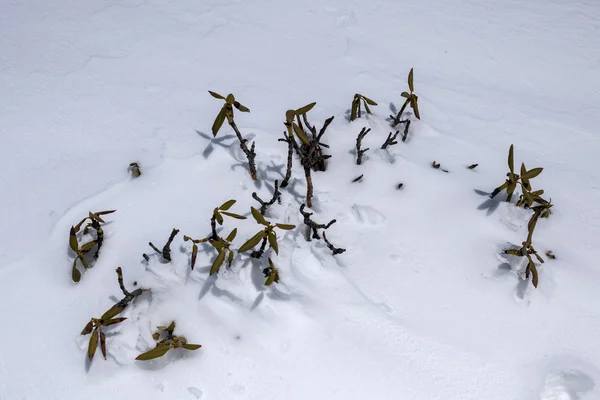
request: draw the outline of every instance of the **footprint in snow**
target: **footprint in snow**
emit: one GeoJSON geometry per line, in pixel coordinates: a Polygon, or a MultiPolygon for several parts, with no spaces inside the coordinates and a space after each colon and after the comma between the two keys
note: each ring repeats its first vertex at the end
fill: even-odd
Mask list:
{"type": "Polygon", "coordinates": [[[578,370],[567,370],[565,371],[559,371],[548,374],[545,379],[544,386],[539,396],[540,400],[583,400],[591,397],[586,396],[595,388],[595,381],[588,375],[578,370]]]}
{"type": "Polygon", "coordinates": [[[370,226],[374,226],[382,224],[387,218],[383,214],[372,207],[362,205],[354,204],[352,207],[352,215],[358,224],[370,226]]]}
{"type": "Polygon", "coordinates": [[[203,395],[203,391],[200,389],[196,387],[188,387],[188,391],[194,398],[198,399],[202,399],[203,395]]]}

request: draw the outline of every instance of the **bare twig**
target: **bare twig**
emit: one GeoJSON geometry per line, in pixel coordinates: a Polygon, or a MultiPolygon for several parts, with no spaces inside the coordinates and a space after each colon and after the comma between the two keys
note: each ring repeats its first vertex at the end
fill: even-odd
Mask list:
{"type": "Polygon", "coordinates": [[[282,182],[280,187],[285,188],[289,183],[290,178],[291,180],[292,165],[292,161],[293,153],[294,149],[292,141],[287,135],[284,131],[284,139],[279,139],[279,141],[285,142],[289,145],[288,146],[287,167],[285,176],[282,182]]]}
{"type": "MultiPolygon", "coordinates": [[[[149,246],[157,253],[162,255],[162,257],[166,262],[170,262],[171,260],[171,251],[170,246],[175,237],[179,232],[179,230],[177,229],[173,229],[169,238],[167,242],[164,246],[161,252],[152,242],[149,242],[149,246]]],[[[143,254],[144,259],[149,262],[149,257],[147,254],[143,254]]]]}
{"type": "Polygon", "coordinates": [[[356,178],[352,180],[352,183],[355,183],[361,181],[364,175],[365,174],[362,174],[356,178]]]}
{"type": "Polygon", "coordinates": [[[240,143],[240,147],[245,154],[248,160],[250,174],[253,180],[257,180],[257,174],[255,160],[256,155],[255,150],[255,142],[252,143],[251,149],[248,149],[246,144],[247,140],[243,138],[237,126],[233,120],[229,125],[233,128],[240,143]]]}
{"type": "Polygon", "coordinates": [[[323,239],[325,242],[327,246],[332,252],[334,256],[342,253],[346,251],[346,249],[341,248],[337,248],[330,243],[327,238],[325,232],[323,232],[323,239]]]}
{"type": "Polygon", "coordinates": [[[272,197],[270,201],[266,202],[261,199],[257,194],[256,192],[252,192],[252,197],[261,204],[260,213],[264,216],[269,206],[273,205],[278,198],[280,197],[281,193],[279,190],[279,187],[278,180],[274,180],[274,192],[272,197]]]}
{"type": "Polygon", "coordinates": [[[398,129],[393,135],[392,132],[390,132],[386,140],[381,147],[381,149],[387,149],[387,147],[394,145],[398,143],[396,140],[397,137],[400,131],[398,129]]]}
{"type": "Polygon", "coordinates": [[[365,136],[369,133],[371,129],[367,129],[366,127],[363,127],[358,136],[356,140],[356,155],[357,157],[356,161],[357,165],[361,165],[362,163],[362,158],[365,152],[366,153],[369,149],[370,148],[362,149],[361,148],[362,140],[363,140],[365,136]]]}
{"type": "Polygon", "coordinates": [[[307,240],[310,241],[310,231],[312,231],[312,238],[317,239],[321,239],[318,232],[318,229],[327,229],[336,222],[336,219],[331,220],[328,224],[319,224],[314,221],[310,218],[313,214],[309,212],[304,211],[306,205],[302,204],[300,207],[300,212],[303,216],[303,222],[309,229],[307,237],[307,240]]]}

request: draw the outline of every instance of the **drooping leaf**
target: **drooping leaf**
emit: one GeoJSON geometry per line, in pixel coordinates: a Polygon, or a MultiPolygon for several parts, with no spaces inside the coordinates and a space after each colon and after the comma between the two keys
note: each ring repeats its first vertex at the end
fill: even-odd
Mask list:
{"type": "Polygon", "coordinates": [[[215,92],[209,90],[208,92],[215,98],[223,100],[225,100],[225,97],[215,92]]]}
{"type": "Polygon", "coordinates": [[[231,199],[222,204],[219,208],[219,210],[225,210],[225,211],[230,209],[236,202],[236,200],[232,199],[231,199]]]}
{"type": "Polygon", "coordinates": [[[209,239],[209,242],[213,247],[219,251],[221,251],[222,248],[223,250],[224,244],[221,240],[217,240],[209,239]]]}
{"type": "Polygon", "coordinates": [[[224,251],[220,251],[218,255],[212,265],[210,270],[210,274],[211,276],[217,273],[219,270],[225,259],[226,253],[225,249],[224,251]]]}
{"type": "Polygon", "coordinates": [[[277,255],[278,253],[278,246],[276,234],[274,231],[271,231],[268,235],[268,240],[270,247],[274,250],[277,255]]]}
{"type": "Polygon", "coordinates": [[[136,360],[140,360],[144,361],[153,359],[158,358],[164,355],[169,351],[170,347],[170,345],[165,343],[160,343],[153,349],[141,354],[136,357],[136,360]]]}
{"type": "Polygon", "coordinates": [[[514,174],[514,146],[511,144],[509,151],[508,160],[508,164],[510,172],[514,174]]]}
{"type": "Polygon", "coordinates": [[[99,334],[97,329],[93,331],[93,332],[88,345],[88,356],[89,360],[92,360],[94,355],[95,354],[98,343],[98,338],[99,334]]]}
{"type": "Polygon", "coordinates": [[[411,68],[411,69],[408,76],[408,81],[409,89],[411,92],[411,94],[414,90],[413,79],[413,68],[411,68]]]}
{"type": "Polygon", "coordinates": [[[257,222],[258,223],[263,225],[268,226],[269,224],[264,217],[258,210],[253,207],[251,207],[251,211],[252,215],[257,222]]]}
{"type": "Polygon", "coordinates": [[[233,251],[229,251],[228,258],[228,267],[231,267],[231,265],[233,261],[234,255],[233,251]]]}
{"type": "Polygon", "coordinates": [[[201,345],[195,344],[182,344],[184,345],[180,346],[188,350],[196,350],[202,347],[201,345]]]}
{"type": "Polygon", "coordinates": [[[245,243],[238,249],[238,253],[242,253],[247,251],[253,248],[260,243],[260,242],[264,237],[265,233],[264,231],[260,231],[256,234],[245,243]]]}
{"type": "Polygon", "coordinates": [[[407,99],[409,99],[410,95],[408,92],[403,92],[402,91],[401,96],[407,99]]]}
{"type": "Polygon", "coordinates": [[[111,214],[117,211],[115,210],[107,210],[105,211],[96,212],[95,214],[96,216],[103,215],[111,214]]]}
{"type": "Polygon", "coordinates": [[[302,115],[307,113],[316,105],[316,101],[312,103],[308,104],[295,110],[296,115],[302,115]]]}
{"type": "Polygon", "coordinates": [[[222,225],[224,221],[223,217],[218,210],[219,209],[215,209],[214,211],[214,215],[217,223],[220,225],[222,225]]]}
{"type": "Polygon", "coordinates": [[[212,129],[213,136],[216,137],[218,132],[221,128],[225,120],[226,116],[225,107],[222,107],[213,124],[212,129]]]}
{"type": "Polygon", "coordinates": [[[286,123],[292,123],[295,117],[296,113],[296,111],[294,110],[287,110],[286,113],[286,123]]]}
{"type": "Polygon", "coordinates": [[[365,109],[368,114],[372,114],[372,113],[367,103],[365,101],[364,107],[365,105],[365,109]]]}
{"type": "Polygon", "coordinates": [[[97,242],[93,240],[81,246],[80,251],[84,254],[90,251],[97,243],[97,242]]]}
{"type": "Polygon", "coordinates": [[[99,330],[100,334],[100,343],[101,351],[103,355],[103,356],[105,360],[107,355],[106,346],[106,336],[102,330],[99,330]]]}
{"type": "Polygon", "coordinates": [[[354,121],[357,117],[358,102],[356,100],[352,102],[352,106],[351,110],[350,121],[354,121]]]}
{"type": "Polygon", "coordinates": [[[237,214],[224,211],[222,211],[221,214],[237,219],[243,220],[247,218],[248,217],[242,216],[237,214]]]}
{"type": "Polygon", "coordinates": [[[411,102],[411,106],[413,109],[416,118],[420,120],[420,117],[418,105],[418,97],[415,95],[413,95],[411,102]]]}
{"type": "Polygon", "coordinates": [[[534,287],[537,288],[538,286],[538,272],[536,267],[532,260],[530,260],[529,263],[529,268],[531,272],[532,276],[532,282],[534,287]]]}
{"type": "Polygon", "coordinates": [[[198,247],[194,242],[193,246],[191,258],[191,269],[194,270],[195,265],[197,257],[198,251],[198,247]]]}
{"type": "Polygon", "coordinates": [[[172,334],[176,326],[175,321],[172,321],[170,325],[167,327],[166,331],[170,334],[172,334]]]}
{"type": "Polygon", "coordinates": [[[110,320],[123,311],[126,308],[117,304],[112,307],[107,311],[100,317],[101,320],[106,321],[110,320]]]}
{"type": "Polygon", "coordinates": [[[76,232],[74,227],[71,227],[70,232],[69,241],[69,245],[72,250],[77,253],[79,250],[78,243],[76,235],[76,232]]]}
{"type": "Polygon", "coordinates": [[[74,227],[75,232],[79,232],[80,229],[83,224],[88,218],[87,217],[83,219],[74,227]]]}
{"type": "Polygon", "coordinates": [[[234,228],[227,237],[226,239],[228,242],[232,242],[235,238],[237,234],[237,228],[234,228]]]}
{"type": "Polygon", "coordinates": [[[362,96],[363,98],[369,105],[375,106],[379,105],[377,103],[369,98],[365,97],[367,96],[362,96]]]}
{"type": "Polygon", "coordinates": [[[86,325],[83,330],[82,329],[81,335],[86,335],[92,332],[93,328],[93,320],[90,320],[86,325]]]}
{"type": "Polygon", "coordinates": [[[280,229],[285,230],[291,230],[295,228],[297,226],[289,224],[284,224],[276,223],[275,226],[280,229]]]}
{"type": "Polygon", "coordinates": [[[76,283],[80,281],[81,277],[81,272],[77,269],[76,265],[77,259],[75,259],[73,263],[72,270],[72,280],[76,283]]]}

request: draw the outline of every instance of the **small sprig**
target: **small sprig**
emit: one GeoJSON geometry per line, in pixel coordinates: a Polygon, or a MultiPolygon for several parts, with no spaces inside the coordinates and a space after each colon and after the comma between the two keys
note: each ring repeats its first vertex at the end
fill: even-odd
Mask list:
{"type": "Polygon", "coordinates": [[[216,231],[216,224],[222,225],[224,221],[223,216],[227,216],[235,219],[242,220],[246,219],[246,217],[228,211],[236,202],[236,200],[232,199],[222,204],[221,206],[217,207],[213,210],[213,214],[211,218],[211,228],[212,232],[211,239],[216,241],[220,239],[220,238],[216,231]]]}
{"type": "Polygon", "coordinates": [[[210,95],[217,99],[224,100],[225,102],[215,120],[212,127],[212,132],[215,137],[226,119],[236,134],[240,144],[240,147],[248,159],[250,176],[253,180],[257,180],[257,174],[255,160],[256,156],[255,147],[255,142],[253,142],[251,147],[249,150],[246,144],[247,140],[243,138],[234,120],[234,107],[241,112],[251,112],[248,108],[239,103],[231,93],[225,97],[213,91],[209,91],[210,95]]]}
{"type": "Polygon", "coordinates": [[[272,198],[267,202],[263,201],[257,194],[256,192],[252,192],[252,197],[261,204],[260,210],[259,210],[262,215],[265,215],[268,208],[269,207],[275,203],[276,201],[280,200],[281,193],[279,189],[279,184],[278,180],[274,180],[274,192],[272,198]]]}
{"type": "Polygon", "coordinates": [[[226,259],[227,259],[228,268],[230,268],[234,257],[234,253],[230,247],[231,243],[235,238],[237,234],[237,228],[234,228],[230,233],[225,239],[221,238],[217,241],[213,240],[209,240],[210,244],[218,251],[218,254],[210,269],[210,274],[211,276],[219,272],[220,268],[226,259]]]}
{"type": "Polygon", "coordinates": [[[193,246],[192,245],[191,266],[191,270],[194,270],[198,252],[198,244],[204,243],[209,241],[211,237],[209,237],[202,239],[194,239],[184,234],[184,238],[183,238],[185,242],[190,241],[191,241],[193,246]]]}
{"type": "Polygon", "coordinates": [[[275,229],[276,228],[283,230],[291,230],[295,228],[295,225],[274,223],[274,225],[267,221],[264,217],[257,209],[251,207],[252,215],[259,225],[263,225],[265,228],[261,230],[252,237],[238,249],[238,253],[243,253],[254,248],[262,241],[261,248],[257,251],[253,251],[250,256],[253,258],[261,258],[265,251],[267,244],[272,248],[275,253],[278,254],[278,250],[277,235],[275,229]]]}
{"type": "Polygon", "coordinates": [[[90,212],[88,216],[84,218],[76,225],[71,227],[69,235],[69,246],[76,255],[72,267],[72,280],[75,282],[79,282],[81,278],[81,272],[76,268],[78,259],[86,270],[90,267],[84,256],[96,246],[96,251],[93,257],[98,258],[99,253],[104,241],[104,233],[101,224],[105,223],[101,216],[110,214],[115,212],[117,210],[109,210],[94,213],[90,212]],[[94,230],[96,234],[96,238],[80,246],[77,239],[77,235],[81,229],[83,225],[88,220],[90,221],[83,227],[83,233],[84,235],[88,234],[90,228],[94,230]]]}
{"type": "Polygon", "coordinates": [[[532,277],[532,283],[535,288],[539,287],[538,286],[539,280],[537,268],[532,258],[532,255],[536,257],[536,258],[540,263],[544,263],[544,261],[539,255],[530,242],[526,241],[522,243],[522,247],[518,249],[508,249],[503,252],[507,254],[519,257],[526,257],[528,261],[526,269],[526,278],[529,279],[530,274],[532,277]]]}
{"type": "Polygon", "coordinates": [[[159,331],[166,333],[166,337],[161,340],[161,333],[157,332],[152,335],[153,339],[157,342],[155,348],[148,351],[137,356],[136,360],[145,361],[161,357],[166,354],[169,350],[173,349],[182,348],[188,350],[197,350],[202,346],[198,344],[189,344],[184,336],[176,336],[173,334],[175,327],[175,323],[174,321],[168,326],[158,326],[159,331]]]}
{"type": "Polygon", "coordinates": [[[138,178],[141,174],[141,170],[138,163],[137,162],[133,162],[129,165],[128,169],[131,173],[133,178],[138,178]]]}
{"type": "Polygon", "coordinates": [[[279,283],[280,278],[279,275],[279,271],[275,266],[271,259],[272,258],[268,258],[268,267],[263,270],[263,274],[267,279],[265,282],[265,286],[269,286],[273,284],[274,283],[279,283]]]}
{"type": "Polygon", "coordinates": [[[362,141],[364,138],[371,130],[370,128],[363,127],[358,136],[356,140],[356,163],[357,165],[361,165],[363,156],[369,149],[370,148],[362,149],[361,150],[362,141]]]}
{"type": "Polygon", "coordinates": [[[119,314],[124,311],[129,304],[136,298],[148,290],[139,288],[131,292],[127,291],[124,285],[121,266],[116,269],[119,285],[125,297],[107,311],[99,318],[92,318],[86,325],[80,335],[92,334],[89,341],[87,354],[90,361],[93,359],[99,342],[102,353],[105,360],[107,355],[106,346],[106,335],[102,329],[125,321],[128,318],[114,318],[119,314]]]}
{"type": "MultiPolygon", "coordinates": [[[[412,67],[408,76],[408,84],[410,93],[408,92],[402,92],[401,96],[406,99],[400,110],[396,116],[390,116],[392,119],[392,128],[401,123],[410,124],[410,119],[403,120],[401,119],[405,109],[409,104],[413,111],[416,118],[420,120],[420,116],[418,106],[418,96],[414,94],[413,73],[412,67]]],[[[408,131],[408,128],[407,126],[403,140],[405,142],[408,131]]]]}
{"type": "Polygon", "coordinates": [[[367,114],[372,114],[369,105],[373,106],[377,106],[376,102],[358,93],[354,95],[351,110],[350,121],[354,121],[357,118],[361,118],[362,114],[362,105],[364,105],[365,110],[367,114]]]}
{"type": "MultiPolygon", "coordinates": [[[[171,233],[169,238],[165,245],[164,245],[162,250],[160,250],[155,246],[154,246],[152,242],[149,242],[149,246],[157,253],[161,255],[163,260],[166,262],[171,262],[171,250],[170,246],[175,237],[179,232],[179,230],[174,228],[171,233]]],[[[147,254],[143,254],[144,259],[149,262],[149,257],[147,254]]]]}

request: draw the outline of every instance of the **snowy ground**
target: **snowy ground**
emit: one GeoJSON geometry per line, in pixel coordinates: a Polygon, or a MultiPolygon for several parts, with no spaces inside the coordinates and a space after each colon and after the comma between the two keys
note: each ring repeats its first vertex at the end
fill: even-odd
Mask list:
{"type": "MultiPolygon", "coordinates": [[[[590,0],[566,1],[449,2],[347,1],[163,2],[152,0],[37,2],[0,3],[0,157],[4,164],[0,202],[0,313],[5,321],[0,333],[0,399],[388,399],[591,400],[600,398],[600,271],[597,264],[600,229],[599,125],[600,81],[600,5],[590,0]],[[235,211],[249,214],[253,190],[266,199],[274,179],[281,179],[287,148],[279,139],[285,111],[317,100],[310,119],[320,127],[325,117],[336,116],[324,139],[331,147],[328,172],[315,174],[315,219],[319,222],[337,218],[328,238],[348,251],[334,258],[321,242],[303,240],[298,207],[306,190],[300,168],[294,167],[295,183],[268,213],[271,220],[300,226],[283,237],[275,262],[281,271],[281,283],[265,289],[260,266],[239,255],[232,270],[207,277],[215,252],[201,251],[195,271],[189,271],[190,245],[182,240],[183,233],[198,238],[206,235],[213,207],[236,197],[235,211]],[[518,244],[526,237],[528,211],[482,196],[504,181],[508,147],[515,144],[515,162],[545,169],[533,183],[552,197],[554,215],[538,224],[535,243],[541,254],[550,249],[558,256],[540,267],[540,285],[536,290],[496,254],[509,243],[518,244]],[[89,318],[98,316],[121,297],[114,270],[121,265],[129,288],[134,281],[153,290],[125,310],[127,321],[115,327],[108,339],[109,358],[86,363],[87,338],[78,335],[89,318]],[[107,219],[106,238],[98,263],[75,286],[70,279],[68,230],[91,210],[116,209],[107,219]],[[234,135],[228,127],[213,141],[209,130],[220,105],[206,90],[235,94],[252,112],[235,116],[243,133],[257,141],[260,181],[255,185],[248,176],[234,135]],[[378,151],[390,130],[386,117],[399,106],[409,69],[414,66],[422,119],[412,124],[409,142],[378,151]],[[135,362],[135,356],[151,347],[153,328],[176,319],[178,332],[203,348],[152,362],[135,362]],[[162,243],[174,226],[182,231],[173,244],[173,263],[141,262],[149,241],[162,243]],[[345,114],[356,91],[378,101],[374,117],[349,123],[345,114]],[[362,166],[356,166],[351,151],[362,126],[372,127],[364,142],[370,149],[362,166]],[[132,160],[141,163],[143,176],[132,181],[125,168],[132,160]],[[429,167],[436,159],[449,174],[429,167]],[[363,182],[350,183],[362,173],[363,182]]],[[[258,229],[251,219],[225,222],[225,231],[238,226],[237,246],[258,229]]]]}

